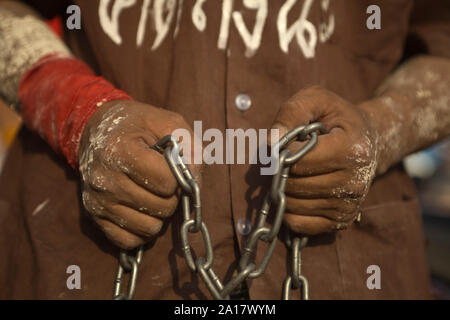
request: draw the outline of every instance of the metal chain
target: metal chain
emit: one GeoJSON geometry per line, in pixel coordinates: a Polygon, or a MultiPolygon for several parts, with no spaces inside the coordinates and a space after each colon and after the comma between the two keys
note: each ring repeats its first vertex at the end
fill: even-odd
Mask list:
{"type": "Polygon", "coordinates": [[[294,237],[293,240],[289,231],[288,236],[286,242],[286,246],[290,249],[291,263],[291,267],[290,274],[288,274],[283,283],[282,300],[290,300],[291,289],[301,289],[301,299],[305,300],[309,300],[309,286],[308,281],[306,277],[302,275],[301,270],[301,251],[306,245],[308,241],[308,237],[294,237]]]}
{"type": "MultiPolygon", "coordinates": [[[[181,199],[183,215],[183,222],[180,230],[181,234],[182,248],[187,265],[191,271],[198,273],[215,299],[222,300],[228,300],[233,290],[248,279],[257,278],[264,273],[274,251],[286,204],[285,188],[291,166],[309,152],[317,143],[318,135],[326,132],[325,127],[320,123],[313,123],[308,125],[296,127],[281,138],[271,150],[277,154],[281,150],[278,157],[278,168],[272,179],[270,191],[265,198],[256,220],[256,226],[250,234],[242,253],[238,266],[238,272],[228,283],[223,284],[213,269],[214,257],[212,243],[208,228],[202,218],[201,195],[199,186],[180,156],[180,146],[174,136],[165,136],[153,147],[163,153],[182,190],[182,195],[181,199]],[[196,233],[200,231],[202,235],[206,253],[205,257],[198,257],[194,259],[189,242],[189,233],[196,233]],[[268,243],[268,248],[259,265],[254,260],[258,240],[268,243]],[[292,155],[284,147],[293,140],[304,141],[311,137],[306,144],[292,155]],[[271,227],[266,226],[266,220],[272,207],[275,209],[275,217],[271,227]]],[[[292,261],[291,274],[284,280],[282,298],[289,299],[291,289],[301,289],[303,299],[309,299],[309,288],[307,279],[301,274],[301,250],[306,244],[307,238],[293,237],[289,233],[285,243],[289,247],[292,261]]],[[[119,269],[117,274],[114,298],[131,299],[134,295],[136,286],[138,267],[142,258],[142,247],[140,247],[135,259],[122,251],[119,261],[119,269]],[[120,286],[124,269],[131,272],[128,295],[120,294],[120,286]]]]}
{"type": "Polygon", "coordinates": [[[132,255],[123,250],[120,253],[119,260],[118,269],[115,281],[113,300],[130,300],[134,297],[136,289],[137,281],[139,266],[141,264],[143,256],[143,245],[137,248],[137,252],[135,256],[132,255]],[[128,292],[125,294],[121,292],[122,282],[124,273],[129,273],[130,271],[130,276],[128,286],[128,292]]]}

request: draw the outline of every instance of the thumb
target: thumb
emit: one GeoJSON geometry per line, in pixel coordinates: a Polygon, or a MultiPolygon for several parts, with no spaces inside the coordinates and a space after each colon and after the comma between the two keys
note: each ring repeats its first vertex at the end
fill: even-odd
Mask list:
{"type": "Polygon", "coordinates": [[[273,146],[291,129],[289,128],[283,124],[278,122],[274,122],[268,133],[268,145],[272,147],[273,146]]]}
{"type": "Polygon", "coordinates": [[[315,120],[315,117],[311,109],[306,109],[300,104],[298,100],[291,99],[282,106],[279,111],[274,121],[270,130],[269,141],[270,146],[274,145],[284,136],[291,130],[299,126],[303,125],[307,125],[315,120]],[[272,133],[273,130],[278,130],[278,135],[272,133]],[[274,137],[279,137],[275,141],[274,137]]]}
{"type": "Polygon", "coordinates": [[[332,104],[340,99],[339,97],[332,93],[317,86],[307,88],[303,89],[298,92],[282,105],[278,112],[273,126],[280,127],[285,127],[289,130],[302,125],[307,125],[313,122],[324,119],[333,112],[332,104]]]}

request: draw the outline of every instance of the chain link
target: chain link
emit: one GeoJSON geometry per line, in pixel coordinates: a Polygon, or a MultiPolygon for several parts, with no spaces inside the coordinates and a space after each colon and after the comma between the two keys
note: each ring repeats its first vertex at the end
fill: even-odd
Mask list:
{"type": "Polygon", "coordinates": [[[131,300],[135,296],[138,275],[139,267],[142,261],[143,255],[143,246],[138,247],[135,257],[129,253],[123,250],[120,252],[119,259],[118,269],[115,280],[113,300],[131,300]],[[130,276],[128,284],[128,291],[126,294],[121,292],[122,282],[124,273],[130,273],[130,276]]]}
{"type": "MultiPolygon", "coordinates": [[[[250,234],[243,249],[238,266],[238,272],[228,283],[223,284],[213,269],[214,260],[213,247],[209,231],[202,218],[201,195],[199,185],[180,156],[180,146],[174,136],[167,136],[161,139],[153,148],[163,153],[169,166],[182,190],[181,202],[183,214],[183,222],[180,231],[181,235],[182,249],[187,265],[191,271],[198,273],[213,297],[219,300],[229,300],[231,292],[248,279],[257,278],[264,273],[275,249],[278,234],[281,226],[286,205],[285,187],[289,174],[290,167],[308,153],[317,144],[319,134],[327,133],[325,127],[320,123],[313,123],[308,125],[297,127],[285,134],[272,149],[272,155],[278,162],[277,170],[273,177],[270,190],[266,196],[256,219],[256,226],[250,234]],[[189,233],[197,233],[201,232],[205,248],[206,256],[194,259],[189,241],[189,233]],[[266,251],[258,266],[254,259],[257,245],[259,241],[269,243],[266,251]],[[292,154],[284,147],[293,140],[302,141],[309,140],[299,150],[292,154]],[[271,227],[266,226],[266,220],[273,207],[275,216],[271,227]]],[[[290,299],[290,293],[292,289],[301,289],[301,299],[309,299],[309,288],[307,279],[301,274],[301,250],[306,245],[308,238],[304,237],[293,237],[289,232],[285,241],[291,256],[291,269],[283,284],[282,299],[290,299]]],[[[114,299],[132,299],[135,294],[138,269],[142,259],[143,250],[140,246],[135,257],[123,252],[121,253],[114,292],[114,299]],[[127,296],[121,293],[121,282],[124,271],[131,272],[127,296]]]]}
{"type": "Polygon", "coordinates": [[[282,300],[290,300],[291,289],[300,289],[301,294],[300,298],[304,300],[309,300],[309,286],[308,281],[306,277],[302,275],[301,270],[301,251],[306,245],[308,241],[308,237],[293,237],[289,231],[287,234],[286,245],[290,250],[291,263],[290,274],[288,274],[283,283],[283,287],[282,300]]]}

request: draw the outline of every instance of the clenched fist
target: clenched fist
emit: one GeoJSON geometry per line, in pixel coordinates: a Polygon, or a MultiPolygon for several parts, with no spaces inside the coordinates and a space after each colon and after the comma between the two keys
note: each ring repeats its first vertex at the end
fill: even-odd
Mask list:
{"type": "MultiPolygon", "coordinates": [[[[159,232],[163,224],[163,220],[173,214],[178,202],[178,185],[163,155],[151,148],[160,139],[178,129],[187,129],[194,136],[191,129],[179,114],[133,101],[112,101],[101,106],[88,121],[84,129],[79,149],[79,168],[82,179],[82,198],[85,207],[93,219],[113,243],[124,249],[131,249],[145,243],[159,232]]],[[[195,178],[199,180],[200,168],[194,165],[189,167],[195,178]]]]}
{"type": "MultiPolygon", "coordinates": [[[[329,91],[316,87],[301,90],[280,109],[273,127],[280,130],[280,137],[296,126],[308,124],[314,122],[322,122],[328,131],[328,134],[320,135],[316,146],[303,158],[292,166],[290,170],[290,176],[286,185],[286,212],[284,216],[284,220],[288,227],[295,232],[311,235],[343,229],[353,222],[357,218],[360,206],[368,192],[371,183],[375,175],[377,164],[377,142],[375,130],[372,129],[368,116],[361,109],[329,91]]],[[[304,142],[293,142],[288,147],[293,154],[304,142]]]]}

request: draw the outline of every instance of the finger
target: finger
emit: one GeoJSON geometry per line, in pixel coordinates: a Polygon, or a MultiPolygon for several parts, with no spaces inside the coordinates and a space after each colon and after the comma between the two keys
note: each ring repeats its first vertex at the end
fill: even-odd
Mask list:
{"type": "Polygon", "coordinates": [[[298,199],[290,197],[286,197],[286,211],[295,214],[303,216],[321,216],[337,222],[351,222],[358,208],[357,201],[334,199],[298,199]]]}
{"type": "Polygon", "coordinates": [[[341,199],[342,198],[357,199],[362,197],[365,193],[367,186],[360,181],[354,180],[349,172],[344,170],[340,170],[335,172],[327,174],[307,177],[291,177],[287,179],[285,191],[287,195],[295,198],[306,199],[333,198],[341,199]]]}
{"type": "Polygon", "coordinates": [[[145,240],[140,237],[129,232],[123,229],[116,225],[112,222],[102,218],[94,217],[94,220],[100,228],[105,234],[108,239],[115,245],[121,248],[126,250],[130,250],[144,244],[145,240]]]}
{"type": "Polygon", "coordinates": [[[142,140],[138,139],[127,144],[126,149],[126,154],[118,167],[131,179],[137,184],[155,194],[165,197],[173,196],[178,186],[178,184],[164,156],[156,150],[151,149],[147,143],[142,140]]]}
{"type": "Polygon", "coordinates": [[[320,106],[317,108],[310,108],[306,106],[308,105],[302,103],[302,100],[297,100],[293,97],[283,105],[280,109],[272,126],[272,128],[280,129],[280,138],[290,130],[298,126],[303,125],[307,125],[312,122],[319,118],[322,113],[323,113],[320,106]]]}
{"type": "Polygon", "coordinates": [[[98,199],[98,192],[97,192],[93,190],[88,187],[85,187],[82,193],[82,200],[84,207],[92,218],[97,216],[100,217],[102,216],[104,211],[104,207],[98,199]]]}
{"type": "Polygon", "coordinates": [[[133,234],[144,238],[145,239],[149,239],[157,235],[161,229],[163,225],[163,221],[161,219],[147,215],[122,205],[113,204],[105,207],[109,211],[104,217],[121,228],[126,230],[133,234]]]}
{"type": "Polygon", "coordinates": [[[197,136],[185,120],[179,113],[163,110],[163,112],[159,117],[164,118],[166,121],[157,121],[156,123],[152,123],[151,127],[147,127],[143,128],[144,132],[151,132],[154,134],[147,134],[143,136],[144,140],[147,144],[150,147],[154,146],[158,140],[168,135],[172,135],[176,137],[183,155],[183,159],[188,166],[194,178],[201,180],[201,167],[199,163],[195,163],[196,158],[202,160],[202,137],[197,136]]]}
{"type": "Polygon", "coordinates": [[[169,197],[161,197],[146,190],[123,174],[117,174],[116,182],[116,186],[113,192],[116,202],[146,214],[159,218],[167,218],[173,213],[177,206],[178,202],[177,194],[169,197]]]}
{"type": "Polygon", "coordinates": [[[279,111],[274,122],[274,127],[283,128],[290,130],[300,125],[306,125],[316,121],[321,121],[329,131],[333,128],[339,127],[341,123],[340,119],[341,117],[340,111],[335,106],[343,103],[344,101],[338,96],[331,92],[318,87],[310,87],[302,90],[297,93],[282,106],[279,111]]]}
{"type": "MultiPolygon", "coordinates": [[[[349,140],[343,130],[339,128],[336,128],[331,130],[328,134],[320,135],[319,134],[317,143],[305,156],[291,166],[290,173],[299,176],[308,176],[328,173],[347,168],[349,165],[349,161],[346,155],[350,153],[351,147],[348,142],[349,140]]],[[[291,154],[294,154],[308,143],[308,140],[303,142],[293,142],[287,147],[291,154]]]]}
{"type": "Polygon", "coordinates": [[[272,126],[268,133],[268,146],[274,146],[282,137],[286,135],[291,128],[289,128],[286,126],[278,122],[275,122],[272,126]]]}
{"type": "Polygon", "coordinates": [[[335,222],[326,218],[318,216],[300,216],[289,213],[284,214],[284,221],[290,229],[294,232],[303,234],[308,235],[315,235],[323,233],[332,232],[338,230],[345,229],[348,225],[347,223],[335,222]]]}

